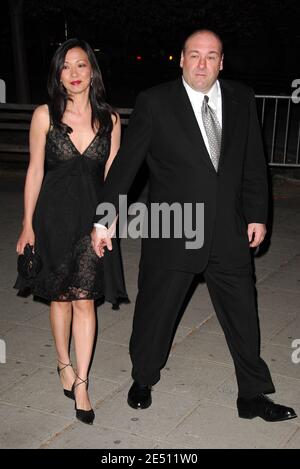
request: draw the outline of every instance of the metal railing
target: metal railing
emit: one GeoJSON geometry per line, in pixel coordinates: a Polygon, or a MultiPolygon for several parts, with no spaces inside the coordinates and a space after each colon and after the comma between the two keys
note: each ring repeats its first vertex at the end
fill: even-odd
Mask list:
{"type": "Polygon", "coordinates": [[[295,103],[291,96],[256,95],[257,108],[261,126],[265,148],[270,166],[300,167],[299,155],[300,139],[300,106],[295,103]]]}
{"type": "MultiPolygon", "coordinates": [[[[20,155],[22,156],[17,158],[18,161],[24,160],[24,156],[21,154],[28,154],[29,150],[28,137],[28,133],[33,112],[37,105],[5,103],[0,103],[0,154],[20,155]]],[[[118,108],[115,110],[119,113],[121,120],[121,124],[125,126],[128,125],[129,119],[133,109],[125,108],[118,108]]],[[[12,158],[9,156],[8,160],[12,158]]]]}
{"type": "MultiPolygon", "coordinates": [[[[292,97],[288,96],[256,95],[257,108],[263,136],[268,163],[271,166],[296,167],[300,167],[300,160],[299,156],[300,146],[300,106],[293,102],[292,97]]],[[[5,153],[28,153],[28,132],[32,113],[36,105],[0,104],[0,131],[6,133],[6,143],[2,142],[2,138],[0,136],[0,152],[5,153]],[[12,131],[22,134],[19,139],[15,132],[13,138],[10,137],[12,131]]],[[[121,117],[121,122],[125,127],[128,123],[132,109],[126,108],[119,108],[117,110],[121,117]]]]}

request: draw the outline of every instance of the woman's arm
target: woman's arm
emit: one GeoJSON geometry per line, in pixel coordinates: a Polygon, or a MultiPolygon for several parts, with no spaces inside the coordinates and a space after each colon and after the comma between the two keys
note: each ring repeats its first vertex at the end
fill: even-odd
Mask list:
{"type": "Polygon", "coordinates": [[[27,243],[34,245],[35,238],[32,226],[32,220],[37,200],[41,187],[44,175],[44,169],[45,149],[46,137],[49,127],[49,114],[47,105],[43,105],[36,108],[33,114],[31,123],[29,136],[30,154],[30,160],[26,177],[24,193],[24,207],[23,228],[17,243],[16,250],[18,254],[22,254],[27,243]]]}

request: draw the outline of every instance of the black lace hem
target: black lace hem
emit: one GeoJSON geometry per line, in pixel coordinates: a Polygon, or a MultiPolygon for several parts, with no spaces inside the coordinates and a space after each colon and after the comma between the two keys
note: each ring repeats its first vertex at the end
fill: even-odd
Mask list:
{"type": "Polygon", "coordinates": [[[19,290],[18,291],[17,295],[21,297],[27,298],[31,295],[48,303],[53,301],[62,302],[67,302],[85,300],[91,300],[95,301],[97,305],[103,304],[104,302],[108,302],[112,304],[113,309],[119,309],[119,304],[129,304],[130,300],[128,296],[124,294],[125,295],[108,296],[101,292],[91,292],[85,291],[83,296],[83,289],[76,289],[80,291],[80,295],[76,295],[73,289],[66,293],[58,296],[52,295],[47,294],[36,289],[28,286],[21,288],[16,285],[12,288],[19,290]]]}

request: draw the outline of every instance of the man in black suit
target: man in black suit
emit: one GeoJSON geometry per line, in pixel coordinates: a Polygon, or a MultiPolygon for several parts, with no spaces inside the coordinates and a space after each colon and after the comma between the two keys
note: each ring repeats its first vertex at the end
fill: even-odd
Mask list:
{"type": "MultiPolygon", "coordinates": [[[[209,30],[199,30],[189,36],[185,42],[181,56],[182,77],[176,81],[164,84],[140,93],[120,150],[113,163],[103,188],[100,199],[118,206],[118,194],[126,194],[142,162],[146,159],[149,169],[149,193],[148,208],[153,203],[204,204],[204,245],[197,249],[186,249],[186,237],[150,238],[143,239],[139,276],[139,290],[136,302],[130,348],[130,353],[133,365],[132,376],[134,380],[128,395],[128,404],[134,408],[145,408],[151,406],[151,387],[160,380],[160,371],[166,362],[179,310],[195,275],[200,272],[204,274],[215,311],[222,327],[234,362],[239,392],[237,402],[239,416],[243,418],[261,417],[268,421],[278,421],[297,417],[293,409],[273,403],[265,394],[275,391],[268,368],[259,354],[259,336],[254,286],[249,247],[258,247],[265,237],[266,229],[268,197],[266,167],[253,92],[247,86],[217,78],[223,67],[222,43],[218,35],[209,30]]],[[[110,237],[99,224],[95,223],[92,240],[96,253],[101,256],[105,247],[111,249],[110,237]]]]}

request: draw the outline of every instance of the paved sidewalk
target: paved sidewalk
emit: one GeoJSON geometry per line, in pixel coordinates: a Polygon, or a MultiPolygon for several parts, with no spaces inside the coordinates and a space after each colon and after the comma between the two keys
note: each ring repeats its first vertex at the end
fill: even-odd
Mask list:
{"type": "MultiPolygon", "coordinates": [[[[0,257],[1,261],[0,294],[0,337],[6,342],[7,362],[0,364],[0,448],[107,448],[112,449],[135,448],[300,448],[300,418],[287,422],[267,423],[260,419],[249,421],[238,418],[235,403],[237,390],[232,362],[221,330],[216,320],[205,284],[199,284],[187,307],[176,334],[170,357],[159,382],[153,390],[153,405],[145,411],[136,411],[128,407],[126,401],[128,389],[131,383],[131,367],[128,350],[134,302],[137,291],[137,274],[140,242],[131,240],[122,240],[122,247],[127,287],[132,303],[121,307],[119,311],[113,311],[108,303],[98,309],[98,339],[90,379],[90,394],[96,414],[94,426],[84,425],[75,419],[73,401],[64,398],[56,371],[55,351],[48,318],[48,307],[38,302],[16,296],[12,287],[16,274],[16,262],[15,245],[21,222],[23,178],[0,174],[0,200],[1,204],[0,225],[0,257]]],[[[268,251],[256,260],[256,271],[262,343],[262,355],[270,367],[277,391],[274,400],[293,407],[300,417],[300,365],[292,362],[292,351],[300,361],[300,348],[298,354],[292,347],[292,341],[300,338],[300,184],[287,184],[277,179],[275,187],[273,233],[268,251]]]]}

